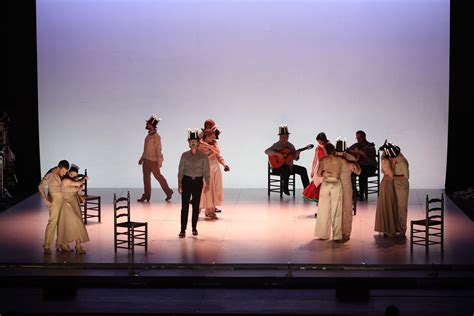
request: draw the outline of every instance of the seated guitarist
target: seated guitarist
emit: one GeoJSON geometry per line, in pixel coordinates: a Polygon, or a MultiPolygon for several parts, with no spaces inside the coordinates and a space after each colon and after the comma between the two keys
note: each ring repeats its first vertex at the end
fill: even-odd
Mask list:
{"type": "Polygon", "coordinates": [[[279,141],[275,143],[265,151],[265,154],[272,156],[276,156],[282,159],[290,157],[281,167],[277,168],[273,168],[273,172],[280,175],[283,179],[283,191],[286,195],[290,195],[288,187],[289,176],[292,174],[296,174],[300,175],[302,181],[303,187],[309,186],[309,180],[306,168],[301,166],[295,165],[293,164],[293,160],[298,160],[300,152],[296,150],[294,146],[288,141],[289,137],[288,127],[284,125],[279,127],[279,141]],[[285,152],[289,150],[289,154],[285,156],[285,154],[281,152],[285,152]]]}

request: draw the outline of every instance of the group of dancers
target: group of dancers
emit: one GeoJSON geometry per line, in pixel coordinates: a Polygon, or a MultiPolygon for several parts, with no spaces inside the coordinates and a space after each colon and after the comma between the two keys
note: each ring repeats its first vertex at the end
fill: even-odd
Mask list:
{"type": "MultiPolygon", "coordinates": [[[[286,125],[280,125],[279,130],[279,140],[265,151],[271,161],[273,156],[285,162],[282,166],[274,166],[273,173],[281,175],[283,182],[283,192],[289,196],[288,182],[290,174],[299,174],[304,188],[303,197],[308,200],[316,202],[318,207],[314,236],[318,239],[325,240],[330,238],[332,232],[332,239],[336,241],[346,241],[350,239],[352,228],[353,182],[355,176],[359,176],[359,188],[358,195],[360,200],[367,199],[367,178],[375,173],[378,168],[377,164],[375,144],[367,141],[365,132],[360,130],[356,132],[356,143],[347,148],[345,140],[338,139],[335,146],[330,142],[323,131],[316,136],[317,145],[315,152],[311,170],[311,183],[308,177],[306,168],[294,164],[292,160],[299,160],[300,152],[289,141],[290,134],[286,125]]],[[[380,186],[377,204],[374,231],[380,232],[387,236],[399,236],[404,237],[406,232],[409,185],[408,161],[401,152],[400,147],[386,141],[379,149],[381,153],[381,170],[384,176],[380,186]]]]}
{"type": "MultiPolygon", "coordinates": [[[[205,210],[205,219],[218,220],[216,213],[221,211],[216,208],[221,205],[224,199],[222,176],[220,166],[222,165],[225,172],[230,171],[230,167],[226,163],[220,152],[218,141],[221,132],[213,119],[207,119],[201,131],[189,129],[187,139],[190,150],[184,152],[181,156],[178,169],[178,190],[181,195],[182,204],[181,213],[181,228],[179,234],[180,239],[185,237],[189,214],[189,204],[192,205],[192,234],[198,236],[197,223],[200,210],[205,210]]],[[[144,193],[138,202],[149,202],[151,195],[151,174],[153,174],[166,194],[166,202],[172,198],[173,190],[170,189],[166,180],[160,171],[163,161],[162,149],[160,136],[157,132],[157,128],[160,118],[152,115],[146,122],[145,128],[149,131],[144,143],[144,151],[138,163],[143,166],[144,193]]]]}
{"type": "MultiPolygon", "coordinates": [[[[279,140],[264,151],[270,157],[279,160],[279,165],[273,167],[273,172],[280,175],[283,180],[283,192],[289,196],[288,183],[290,174],[299,174],[304,188],[303,197],[308,200],[317,202],[318,208],[314,236],[318,239],[332,239],[336,241],[346,241],[350,239],[352,228],[352,209],[353,199],[352,182],[355,174],[359,177],[359,197],[362,201],[367,195],[367,177],[374,173],[377,168],[375,145],[367,141],[365,131],[356,131],[357,142],[347,149],[345,140],[338,139],[335,146],[328,139],[323,131],[316,136],[317,145],[311,169],[311,182],[308,176],[306,168],[292,163],[299,159],[300,153],[289,141],[290,134],[286,125],[280,125],[279,130],[279,140]]],[[[178,190],[181,195],[181,218],[179,238],[185,238],[189,214],[189,205],[192,204],[192,235],[198,235],[197,224],[200,211],[205,210],[206,219],[216,220],[218,209],[224,199],[221,165],[226,172],[231,170],[220,153],[218,142],[220,132],[214,120],[208,118],[201,129],[188,129],[187,134],[188,150],[182,153],[178,169],[178,190]]],[[[81,216],[82,188],[88,177],[80,175],[78,166],[69,164],[66,160],[61,160],[57,167],[50,169],[39,184],[39,190],[44,202],[49,209],[49,217],[43,247],[45,254],[51,254],[51,245],[57,232],[56,250],[71,252],[70,243],[75,242],[76,254],[86,254],[81,244],[90,240],[81,216]],[[44,190],[48,186],[48,193],[44,190]]],[[[386,141],[379,149],[382,153],[381,158],[381,170],[384,175],[378,197],[374,230],[390,236],[405,236],[406,229],[409,185],[408,161],[403,155],[399,147],[386,141]]],[[[174,192],[169,186],[160,169],[163,163],[161,138],[157,131],[157,126],[160,120],[157,116],[151,116],[146,122],[147,135],[144,142],[144,149],[138,163],[142,165],[144,192],[138,202],[149,203],[151,196],[151,173],[156,178],[166,195],[165,201],[170,201],[174,192]]]]}

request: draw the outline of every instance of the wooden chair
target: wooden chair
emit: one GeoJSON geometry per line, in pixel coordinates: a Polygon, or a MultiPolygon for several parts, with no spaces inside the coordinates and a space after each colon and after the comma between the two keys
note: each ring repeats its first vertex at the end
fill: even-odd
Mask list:
{"type": "MultiPolygon", "coordinates": [[[[267,166],[268,170],[267,172],[267,176],[268,180],[267,185],[268,196],[270,196],[270,193],[275,192],[275,193],[279,193],[281,199],[283,196],[283,179],[280,175],[280,174],[274,172],[271,167],[270,163],[268,163],[267,166]]],[[[292,192],[294,198],[295,196],[295,175],[296,174],[292,173],[289,178],[288,187],[290,192],[292,192]]]]}
{"type": "MultiPolygon", "coordinates": [[[[82,207],[81,211],[84,224],[87,224],[88,218],[98,218],[98,222],[101,223],[101,196],[91,195],[88,194],[88,185],[86,180],[84,184],[83,189],[82,196],[83,200],[81,203],[82,207]]],[[[85,169],[85,176],[87,176],[87,169],[85,169]]]]}
{"type": "Polygon", "coordinates": [[[420,245],[424,246],[427,253],[429,250],[429,246],[433,245],[440,244],[442,253],[444,249],[444,194],[441,192],[441,197],[429,199],[429,195],[426,195],[426,199],[425,208],[426,214],[424,219],[416,220],[411,220],[410,238],[410,250],[413,251],[413,245],[420,245]]]}
{"type": "MultiPolygon", "coordinates": [[[[365,191],[365,197],[364,195],[365,200],[368,200],[368,194],[372,194],[376,193],[378,197],[379,192],[380,180],[380,153],[381,152],[377,151],[377,155],[375,156],[376,162],[376,169],[374,173],[368,176],[367,184],[367,188],[365,191]]],[[[357,175],[355,178],[356,186],[356,188],[359,188],[359,178],[357,175]]],[[[357,193],[355,194],[358,194],[358,190],[356,191],[357,193]]]]}
{"type": "Polygon", "coordinates": [[[143,246],[146,253],[148,248],[148,222],[135,222],[131,221],[130,206],[130,192],[128,191],[126,197],[117,198],[116,194],[114,194],[113,202],[114,216],[114,250],[116,254],[118,248],[127,249],[132,251],[132,255],[134,255],[134,246],[143,246]]]}
{"type": "MultiPolygon", "coordinates": [[[[353,215],[355,216],[357,213],[357,190],[356,183],[355,181],[351,181],[352,187],[352,207],[353,215]]],[[[352,178],[353,180],[354,178],[354,177],[352,178]]],[[[355,176],[355,174],[353,175],[355,176]]]]}

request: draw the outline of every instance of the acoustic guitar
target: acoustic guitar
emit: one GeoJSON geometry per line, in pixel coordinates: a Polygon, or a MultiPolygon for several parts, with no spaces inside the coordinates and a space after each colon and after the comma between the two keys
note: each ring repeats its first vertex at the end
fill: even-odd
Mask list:
{"type": "Polygon", "coordinates": [[[280,168],[284,164],[289,161],[293,160],[296,153],[304,151],[310,149],[314,148],[314,144],[310,144],[302,148],[298,149],[297,149],[295,153],[291,154],[291,150],[288,146],[279,152],[283,154],[283,158],[282,158],[277,155],[269,155],[269,162],[272,168],[280,168]]]}

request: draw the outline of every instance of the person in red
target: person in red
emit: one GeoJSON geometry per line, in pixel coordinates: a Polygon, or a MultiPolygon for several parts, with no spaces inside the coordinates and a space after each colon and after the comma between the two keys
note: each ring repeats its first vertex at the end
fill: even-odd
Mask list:
{"type": "Polygon", "coordinates": [[[143,153],[137,164],[142,165],[143,172],[144,192],[141,198],[136,201],[141,202],[149,202],[151,195],[151,172],[160,184],[166,195],[166,201],[168,201],[172,198],[173,190],[171,190],[166,180],[160,171],[163,161],[161,138],[156,129],[160,120],[161,119],[155,116],[151,116],[146,122],[146,129],[148,130],[148,134],[145,139],[143,153]]]}
{"type": "Polygon", "coordinates": [[[312,182],[307,186],[303,192],[303,197],[305,200],[312,201],[318,203],[319,199],[320,185],[322,181],[322,178],[318,178],[316,172],[319,165],[320,160],[327,155],[325,147],[329,142],[324,132],[320,132],[316,137],[316,141],[319,143],[315,150],[315,153],[312,165],[312,169],[311,174],[312,182]]]}

